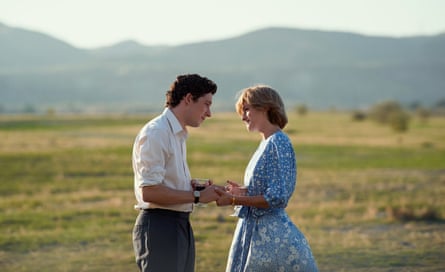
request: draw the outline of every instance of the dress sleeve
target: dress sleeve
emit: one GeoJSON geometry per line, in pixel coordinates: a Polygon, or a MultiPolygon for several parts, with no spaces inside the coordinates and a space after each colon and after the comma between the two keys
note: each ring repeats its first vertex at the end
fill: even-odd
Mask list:
{"type": "Polygon", "coordinates": [[[285,137],[269,142],[256,168],[256,172],[254,175],[255,182],[261,191],[254,192],[264,195],[265,200],[269,203],[269,208],[265,209],[252,207],[252,212],[254,216],[258,217],[273,211],[275,209],[281,209],[286,207],[291,196],[295,188],[296,176],[296,165],[295,156],[292,145],[285,137]]]}
{"type": "Polygon", "coordinates": [[[137,167],[137,172],[140,182],[139,187],[161,184],[164,178],[166,170],[166,164],[169,154],[169,147],[168,137],[162,130],[153,130],[139,140],[137,148],[140,155],[136,161],[137,167]]]}
{"type": "Polygon", "coordinates": [[[265,170],[269,175],[269,180],[267,180],[267,187],[265,191],[264,196],[266,200],[269,204],[270,208],[285,208],[287,205],[289,197],[288,190],[288,186],[290,182],[294,182],[296,181],[291,179],[296,175],[291,174],[295,169],[293,165],[291,156],[286,147],[275,143],[271,143],[267,153],[268,158],[265,165],[265,170]]]}

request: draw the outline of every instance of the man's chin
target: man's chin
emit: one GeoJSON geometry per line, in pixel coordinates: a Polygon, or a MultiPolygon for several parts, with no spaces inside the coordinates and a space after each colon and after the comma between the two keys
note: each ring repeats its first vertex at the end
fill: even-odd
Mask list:
{"type": "Polygon", "coordinates": [[[197,123],[192,125],[191,127],[198,128],[200,127],[203,122],[199,122],[197,123]]]}

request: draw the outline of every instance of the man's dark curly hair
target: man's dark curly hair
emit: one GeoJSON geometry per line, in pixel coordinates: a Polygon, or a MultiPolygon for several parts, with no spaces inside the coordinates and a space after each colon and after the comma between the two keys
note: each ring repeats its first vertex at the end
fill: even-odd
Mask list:
{"type": "Polygon", "coordinates": [[[187,94],[187,93],[191,93],[194,102],[195,101],[208,93],[215,94],[217,90],[217,85],[212,81],[206,77],[202,77],[197,74],[187,74],[183,75],[179,75],[176,79],[172,84],[166,94],[166,107],[173,107],[177,106],[180,102],[187,94]]]}

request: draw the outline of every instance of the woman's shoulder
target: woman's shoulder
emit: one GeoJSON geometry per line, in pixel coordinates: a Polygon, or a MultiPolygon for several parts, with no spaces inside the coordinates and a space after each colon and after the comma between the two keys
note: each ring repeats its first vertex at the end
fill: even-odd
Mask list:
{"type": "Polygon", "coordinates": [[[290,139],[285,133],[280,130],[269,137],[268,140],[267,146],[264,148],[269,152],[289,153],[289,152],[293,153],[293,147],[292,143],[290,139]]]}
{"type": "Polygon", "coordinates": [[[270,143],[272,143],[279,146],[284,145],[291,144],[290,138],[289,138],[287,134],[280,130],[270,136],[270,143]]]}

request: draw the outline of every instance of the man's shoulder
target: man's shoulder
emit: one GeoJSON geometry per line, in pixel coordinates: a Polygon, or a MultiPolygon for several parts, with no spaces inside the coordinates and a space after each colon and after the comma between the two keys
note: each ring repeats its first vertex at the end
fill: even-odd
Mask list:
{"type": "Polygon", "coordinates": [[[164,115],[159,115],[150,120],[140,129],[139,134],[138,132],[139,137],[146,135],[153,135],[164,134],[168,133],[168,122],[164,115]]]}
{"type": "Polygon", "coordinates": [[[167,124],[168,120],[165,114],[162,114],[155,117],[148,122],[147,122],[146,126],[152,128],[164,128],[167,124]]]}
{"type": "Polygon", "coordinates": [[[141,132],[144,134],[163,134],[168,133],[169,129],[168,126],[168,122],[165,117],[164,119],[162,116],[159,116],[151,120],[142,128],[141,132]]]}

